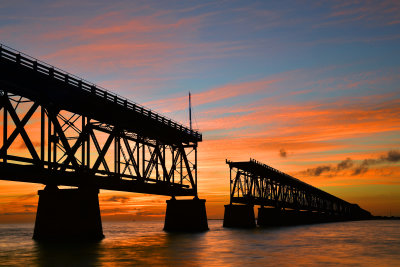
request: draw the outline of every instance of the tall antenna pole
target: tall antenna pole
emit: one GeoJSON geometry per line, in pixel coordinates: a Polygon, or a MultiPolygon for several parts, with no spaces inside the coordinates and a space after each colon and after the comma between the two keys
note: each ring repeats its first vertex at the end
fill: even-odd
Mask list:
{"type": "Polygon", "coordinates": [[[190,130],[192,130],[192,121],[191,106],[191,94],[189,90],[189,118],[190,126],[190,130]]]}

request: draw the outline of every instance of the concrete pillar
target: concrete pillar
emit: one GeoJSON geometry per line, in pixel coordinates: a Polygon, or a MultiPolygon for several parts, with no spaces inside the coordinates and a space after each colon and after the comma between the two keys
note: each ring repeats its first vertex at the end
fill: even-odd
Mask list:
{"type": "Polygon", "coordinates": [[[225,227],[251,228],[256,226],[255,222],[254,207],[253,205],[236,205],[228,204],[230,205],[225,205],[225,209],[223,225],[225,227]]]}
{"type": "Polygon", "coordinates": [[[298,225],[303,223],[302,220],[301,216],[299,211],[295,210],[286,210],[282,211],[282,217],[283,225],[298,225]]]}
{"type": "Polygon", "coordinates": [[[166,201],[167,205],[165,218],[164,231],[187,231],[191,232],[204,231],[209,230],[208,226],[206,210],[205,203],[206,199],[180,200],[172,199],[166,201]]]}
{"type": "Polygon", "coordinates": [[[311,224],[320,223],[324,220],[322,216],[319,212],[305,211],[301,211],[304,217],[304,224],[311,224]]]}
{"type": "Polygon", "coordinates": [[[308,211],[286,210],[281,210],[274,208],[265,208],[261,207],[258,211],[258,219],[257,224],[261,226],[282,226],[295,225],[308,224],[319,223],[324,221],[324,217],[320,213],[308,211]]]}
{"type": "Polygon", "coordinates": [[[55,240],[100,240],[104,238],[100,213],[98,197],[99,189],[59,189],[55,186],[51,188],[47,185],[46,188],[38,191],[39,199],[35,224],[33,239],[40,241],[55,240]]]}
{"type": "Polygon", "coordinates": [[[258,210],[258,217],[257,224],[260,226],[278,226],[282,225],[282,221],[281,212],[279,209],[275,208],[270,208],[260,207],[258,210]]]}

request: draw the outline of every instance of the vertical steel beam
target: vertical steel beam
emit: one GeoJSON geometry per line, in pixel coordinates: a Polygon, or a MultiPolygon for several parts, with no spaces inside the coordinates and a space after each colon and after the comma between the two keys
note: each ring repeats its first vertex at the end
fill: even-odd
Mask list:
{"type": "Polygon", "coordinates": [[[195,150],[195,163],[194,167],[195,175],[195,192],[197,198],[198,195],[198,190],[197,175],[197,143],[196,143],[194,148],[195,150]]]}
{"type": "Polygon", "coordinates": [[[136,146],[137,162],[137,170],[139,173],[139,177],[143,177],[142,173],[141,175],[140,172],[140,149],[139,136],[138,139],[136,141],[136,146]]]}
{"type": "Polygon", "coordinates": [[[182,185],[183,175],[183,168],[182,163],[183,157],[182,159],[182,154],[181,152],[180,159],[180,182],[182,185]]]}
{"type": "Polygon", "coordinates": [[[143,139],[142,148],[142,176],[145,180],[146,179],[146,175],[145,170],[146,169],[145,162],[145,146],[144,141],[143,139]]]}
{"type": "Polygon", "coordinates": [[[175,150],[172,146],[172,165],[169,177],[170,180],[172,177],[172,183],[174,183],[175,172],[176,166],[175,154],[175,150]]]}
{"type": "Polygon", "coordinates": [[[116,133],[116,135],[114,141],[114,161],[115,159],[114,166],[114,170],[116,174],[120,175],[120,141],[119,133],[116,133]]]}
{"type": "Polygon", "coordinates": [[[165,144],[163,144],[163,156],[162,156],[164,164],[163,165],[165,168],[163,175],[163,181],[165,182],[167,178],[169,180],[170,179],[168,175],[168,172],[166,170],[165,163],[166,159],[165,161],[166,158],[165,155],[166,157],[165,152],[165,144]]]}
{"type": "MultiPolygon", "coordinates": [[[[4,111],[3,116],[3,143],[4,153],[3,162],[6,163],[7,163],[7,149],[6,145],[8,137],[8,133],[7,130],[8,126],[7,119],[7,109],[5,105],[3,107],[4,111]]],[[[2,101],[7,97],[8,97],[6,92],[4,92],[4,95],[2,101]]]]}
{"type": "Polygon", "coordinates": [[[40,131],[41,137],[40,147],[41,159],[42,163],[44,163],[45,159],[45,124],[45,111],[43,106],[41,106],[41,133],[40,131]]]}
{"type": "Polygon", "coordinates": [[[85,139],[87,143],[86,144],[86,156],[87,160],[86,161],[87,169],[90,169],[90,155],[91,157],[90,134],[88,134],[92,131],[91,127],[90,120],[89,118],[86,118],[86,126],[87,128],[86,137],[85,139]]]}
{"type": "MultiPolygon", "coordinates": [[[[51,169],[53,168],[51,161],[52,162],[51,158],[52,140],[52,125],[50,120],[48,118],[48,134],[47,138],[48,142],[48,154],[47,152],[48,168],[51,169]]],[[[47,110],[47,114],[48,116],[48,112],[47,110]]]]}
{"type": "Polygon", "coordinates": [[[85,129],[86,128],[85,121],[85,116],[82,115],[81,118],[81,133],[83,136],[83,141],[81,145],[81,163],[82,167],[85,167],[85,147],[86,143],[85,142],[86,138],[86,134],[85,129]]]}
{"type": "MultiPolygon", "coordinates": [[[[57,146],[58,142],[57,137],[57,133],[55,127],[54,127],[53,128],[53,134],[51,138],[53,143],[53,154],[52,152],[53,160],[53,169],[56,169],[57,167],[57,146]]],[[[50,113],[48,113],[48,116],[50,116],[50,113]]],[[[53,127],[54,125],[54,123],[53,121],[53,127]]]]}
{"type": "MultiPolygon", "coordinates": [[[[160,162],[159,157],[159,153],[157,153],[156,156],[156,179],[158,182],[159,178],[159,163],[160,165],[159,160],[160,162]]],[[[159,141],[156,141],[156,148],[154,149],[159,150],[159,141]]],[[[156,152],[157,151],[153,152],[156,153],[156,152]]]]}
{"type": "Polygon", "coordinates": [[[230,170],[230,177],[229,175],[230,179],[230,204],[232,204],[232,168],[233,167],[229,166],[230,170]]]}

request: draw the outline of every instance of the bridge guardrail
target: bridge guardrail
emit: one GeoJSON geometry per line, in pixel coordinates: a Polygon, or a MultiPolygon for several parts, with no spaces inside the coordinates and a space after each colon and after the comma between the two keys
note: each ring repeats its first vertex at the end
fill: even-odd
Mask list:
{"type": "Polygon", "coordinates": [[[14,49],[0,43],[0,57],[16,63],[33,70],[69,84],[82,90],[96,95],[126,108],[142,114],[167,126],[174,128],[179,131],[183,132],[194,137],[198,140],[202,140],[202,135],[198,131],[194,131],[173,120],[162,115],[128,99],[90,82],[68,72],[53,66],[14,49]]]}

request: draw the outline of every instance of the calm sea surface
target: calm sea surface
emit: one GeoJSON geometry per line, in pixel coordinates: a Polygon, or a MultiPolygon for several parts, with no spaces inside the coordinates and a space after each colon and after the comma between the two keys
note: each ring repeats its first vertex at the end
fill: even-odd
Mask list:
{"type": "Polygon", "coordinates": [[[400,221],[365,221],[334,223],[292,227],[245,230],[222,228],[222,221],[209,220],[210,231],[196,234],[173,234],[162,231],[163,222],[104,222],[103,226],[106,237],[102,242],[95,244],[39,244],[31,239],[33,228],[33,224],[14,224],[0,225],[0,266],[128,266],[139,265],[172,266],[282,266],[308,266],[312,265],[323,266],[335,265],[364,266],[400,266],[400,221]]]}

